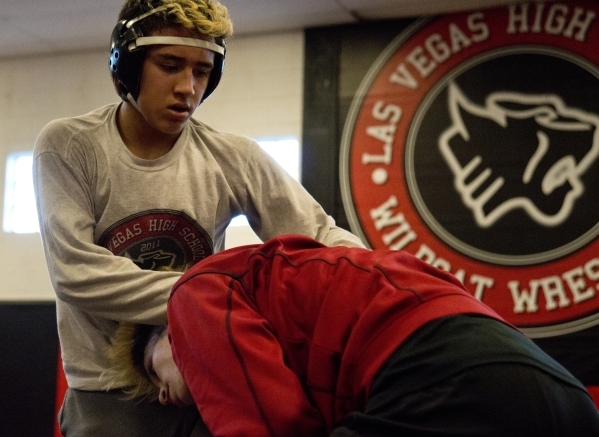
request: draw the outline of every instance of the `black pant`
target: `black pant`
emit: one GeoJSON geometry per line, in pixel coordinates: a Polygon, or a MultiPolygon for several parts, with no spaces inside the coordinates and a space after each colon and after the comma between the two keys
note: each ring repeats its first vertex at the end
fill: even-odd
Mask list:
{"type": "Polygon", "coordinates": [[[580,382],[520,333],[498,322],[486,318],[466,316],[455,316],[432,322],[415,333],[382,367],[373,384],[365,411],[351,413],[331,435],[335,437],[365,436],[424,437],[450,436],[457,437],[592,437],[599,436],[599,415],[590,397],[580,382]]]}

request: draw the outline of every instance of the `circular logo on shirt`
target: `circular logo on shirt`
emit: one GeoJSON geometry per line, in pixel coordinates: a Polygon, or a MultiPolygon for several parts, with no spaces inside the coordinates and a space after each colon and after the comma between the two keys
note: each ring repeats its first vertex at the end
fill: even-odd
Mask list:
{"type": "Polygon", "coordinates": [[[548,336],[579,330],[599,323],[599,173],[599,93],[599,30],[597,2],[577,1],[565,3],[521,3],[498,8],[428,18],[416,22],[391,43],[372,66],[357,93],[347,118],[342,142],[341,175],[343,202],[353,230],[374,248],[404,249],[440,268],[454,273],[474,295],[533,337],[548,336]]]}
{"type": "Polygon", "coordinates": [[[106,248],[116,255],[129,258],[142,269],[156,270],[162,267],[175,268],[198,262],[213,253],[213,248],[211,240],[207,233],[192,219],[182,212],[167,210],[149,210],[134,215],[124,219],[107,229],[100,238],[98,244],[106,248]]]}

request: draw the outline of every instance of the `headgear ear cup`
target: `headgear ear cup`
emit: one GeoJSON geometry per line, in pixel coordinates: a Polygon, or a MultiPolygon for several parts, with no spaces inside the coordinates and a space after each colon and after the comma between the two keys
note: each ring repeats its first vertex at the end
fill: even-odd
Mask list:
{"type": "Polygon", "coordinates": [[[127,20],[121,20],[115,27],[111,36],[111,44],[109,60],[109,68],[119,96],[124,100],[128,100],[128,95],[135,100],[138,98],[141,73],[145,52],[144,47],[130,52],[128,45],[140,36],[141,32],[136,26],[127,28],[127,20]]]}
{"type": "MultiPolygon", "coordinates": [[[[136,101],[139,95],[142,66],[145,55],[145,46],[141,46],[136,43],[138,39],[144,37],[143,32],[137,22],[165,8],[160,7],[139,16],[131,20],[122,20],[117,23],[111,35],[109,62],[110,72],[119,96],[126,101],[136,101]]],[[[220,81],[223,73],[226,49],[223,38],[216,38],[213,46],[219,50],[214,52],[214,66],[210,75],[206,89],[202,98],[202,102],[213,92],[220,81]]]]}
{"type": "Polygon", "coordinates": [[[214,66],[211,72],[206,89],[202,98],[202,102],[214,91],[219,83],[221,78],[224,71],[225,58],[226,54],[226,48],[225,41],[221,38],[216,38],[215,43],[223,48],[224,52],[223,54],[218,53],[214,52],[214,66]]]}

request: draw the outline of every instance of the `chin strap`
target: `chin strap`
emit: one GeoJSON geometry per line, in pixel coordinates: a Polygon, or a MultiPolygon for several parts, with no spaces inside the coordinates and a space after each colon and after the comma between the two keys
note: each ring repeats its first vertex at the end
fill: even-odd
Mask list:
{"type": "Polygon", "coordinates": [[[141,114],[141,110],[139,106],[136,101],[131,94],[132,93],[128,93],[126,96],[127,102],[131,103],[141,114]]]}

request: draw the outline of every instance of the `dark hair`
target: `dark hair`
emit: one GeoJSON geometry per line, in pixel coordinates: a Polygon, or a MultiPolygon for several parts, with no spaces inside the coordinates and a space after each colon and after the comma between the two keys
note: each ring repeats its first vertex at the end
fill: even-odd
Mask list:
{"type": "MultiPolygon", "coordinates": [[[[130,20],[160,6],[161,2],[159,1],[145,0],[127,0],[121,9],[118,17],[118,21],[125,20],[130,20]]],[[[157,13],[147,17],[147,18],[139,22],[138,26],[142,31],[144,35],[148,35],[167,26],[168,24],[165,18],[165,15],[157,13]]]]}
{"type": "Polygon", "coordinates": [[[142,374],[146,374],[144,363],[146,351],[149,347],[153,347],[166,329],[167,325],[151,325],[139,324],[136,328],[133,341],[134,340],[131,351],[131,358],[133,366],[142,374]]]}

